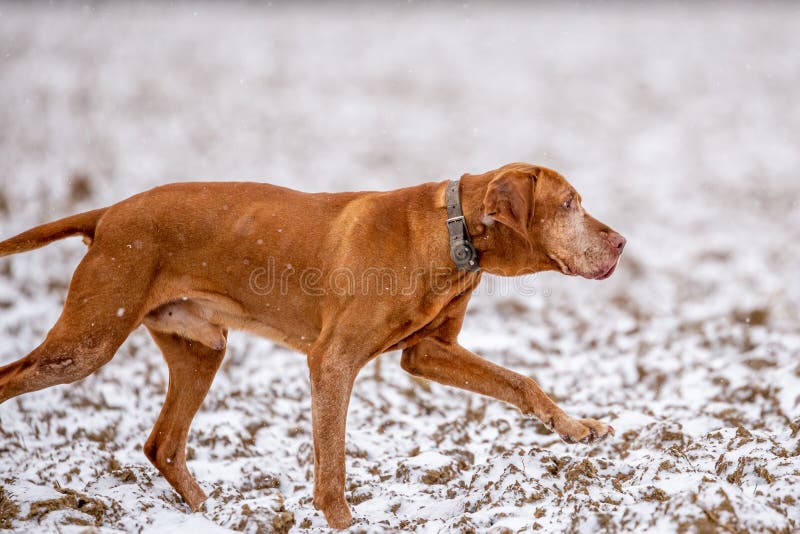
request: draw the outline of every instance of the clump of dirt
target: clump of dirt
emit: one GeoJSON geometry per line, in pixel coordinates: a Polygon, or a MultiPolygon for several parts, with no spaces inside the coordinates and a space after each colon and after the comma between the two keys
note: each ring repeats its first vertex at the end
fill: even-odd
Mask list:
{"type": "Polygon", "coordinates": [[[35,519],[39,520],[51,512],[59,510],[66,510],[71,509],[88,515],[94,518],[94,525],[100,526],[108,511],[106,504],[99,500],[69,488],[58,488],[56,489],[65,496],[59,498],[40,501],[32,503],[28,515],[22,519],[27,520],[35,519]]]}
{"type": "Polygon", "coordinates": [[[346,453],[348,457],[363,459],[367,459],[369,457],[369,453],[365,450],[358,447],[354,444],[350,444],[348,443],[346,447],[346,453]]]}
{"type": "Polygon", "coordinates": [[[286,510],[282,496],[279,498],[279,505],[275,512],[275,514],[272,519],[272,524],[273,532],[280,534],[288,533],[295,524],[295,518],[293,512],[286,510]]]}
{"type": "Polygon", "coordinates": [[[743,361],[743,363],[752,369],[756,371],[773,368],[777,366],[777,362],[773,359],[761,358],[750,358],[743,361]]]}
{"type": "Polygon", "coordinates": [[[642,498],[647,501],[656,501],[663,502],[669,500],[669,496],[664,490],[655,487],[651,487],[646,493],[642,495],[642,498]]]}
{"type": "Polygon", "coordinates": [[[700,504],[697,494],[692,495],[692,500],[694,504],[698,506],[705,515],[709,522],[717,528],[709,528],[701,532],[719,532],[724,531],[736,533],[747,531],[739,526],[739,519],[727,494],[721,488],[716,491],[722,498],[722,502],[712,507],[706,507],[700,504]]]}
{"type": "Polygon", "coordinates": [[[660,432],[659,440],[662,442],[677,442],[683,445],[686,443],[686,438],[684,434],[679,430],[674,430],[667,428],[662,428],[660,432]]]}
{"type": "Polygon", "coordinates": [[[0,486],[0,529],[12,529],[12,522],[18,517],[19,511],[19,507],[12,501],[8,498],[3,488],[0,486]]]}
{"type": "Polygon", "coordinates": [[[398,481],[403,482],[408,482],[410,477],[410,470],[408,466],[404,463],[400,463],[397,468],[395,472],[395,477],[398,481]]]}
{"type": "Polygon", "coordinates": [[[9,212],[9,203],[6,195],[4,191],[0,190],[0,215],[7,215],[9,212]]]}
{"type": "Polygon", "coordinates": [[[769,320],[769,310],[765,308],[757,308],[747,311],[735,311],[733,314],[733,319],[738,322],[747,324],[751,326],[766,326],[769,320]]]}
{"type": "MultiPolygon", "coordinates": [[[[461,474],[467,471],[473,466],[475,459],[473,453],[465,449],[459,449],[444,451],[444,454],[455,459],[451,464],[435,469],[429,469],[422,476],[421,481],[428,485],[445,484],[456,478],[461,474]]],[[[398,467],[398,479],[400,474],[408,475],[406,473],[401,473],[398,467]]]]}
{"type": "Polygon", "coordinates": [[[357,505],[369,500],[373,498],[373,493],[369,492],[363,492],[365,493],[351,494],[348,499],[348,502],[353,505],[357,505]]]}
{"type": "Polygon", "coordinates": [[[89,200],[92,196],[92,186],[91,181],[88,175],[81,172],[77,172],[72,175],[69,181],[70,185],[69,198],[72,203],[77,203],[89,200]]]}
{"type": "Polygon", "coordinates": [[[579,463],[568,468],[565,474],[566,481],[573,482],[579,481],[582,477],[587,478],[593,478],[597,476],[597,469],[588,459],[584,459],[579,463]]]}
{"type": "Polygon", "coordinates": [[[530,311],[529,307],[517,300],[512,299],[508,299],[502,301],[495,305],[495,309],[497,310],[499,316],[505,319],[513,319],[531,312],[530,311]]]}
{"type": "Polygon", "coordinates": [[[128,467],[124,468],[114,456],[110,456],[107,467],[107,471],[113,474],[117,478],[123,482],[128,483],[134,483],[138,481],[138,479],[134,471],[128,467]]]}
{"type": "MultiPolygon", "coordinates": [[[[276,505],[268,508],[259,506],[252,508],[247,502],[241,505],[239,516],[235,522],[228,525],[234,530],[252,532],[259,534],[275,533],[286,534],[295,524],[295,518],[293,513],[286,510],[282,493],[278,492],[276,496],[276,505]]],[[[221,499],[225,502],[234,502],[241,498],[241,494],[227,494],[221,490],[212,492],[211,498],[221,499]]],[[[223,517],[215,515],[213,519],[217,522],[224,521],[223,517]]]]}
{"type": "Polygon", "coordinates": [[[697,534],[717,534],[721,531],[717,522],[713,521],[708,517],[701,518],[695,518],[688,520],[683,520],[678,522],[677,529],[680,532],[694,532],[697,534]]]}
{"type": "Polygon", "coordinates": [[[732,484],[741,485],[741,481],[744,474],[744,469],[746,466],[748,458],[744,456],[739,459],[737,467],[733,473],[729,474],[726,478],[727,481],[732,484]]]}
{"type": "Polygon", "coordinates": [[[131,468],[125,468],[120,470],[113,473],[120,481],[127,483],[137,483],[138,479],[135,473],[131,468]]]}
{"type": "Polygon", "coordinates": [[[430,485],[441,484],[445,484],[455,478],[457,474],[452,464],[449,464],[440,468],[427,470],[422,477],[421,480],[424,484],[430,485]]]}
{"type": "Polygon", "coordinates": [[[766,466],[761,465],[754,468],[755,472],[763,478],[768,484],[772,484],[776,479],[774,475],[767,470],[766,466]]]}
{"type": "Polygon", "coordinates": [[[280,487],[280,479],[274,474],[257,472],[251,477],[243,482],[240,489],[243,492],[257,490],[255,491],[260,491],[268,489],[275,489],[280,487]]]}
{"type": "Polygon", "coordinates": [[[474,452],[464,449],[451,449],[453,450],[444,451],[444,454],[453,458],[456,460],[456,468],[460,471],[466,471],[474,464],[475,460],[474,452]]]}
{"type": "Polygon", "coordinates": [[[558,476],[563,467],[570,461],[570,457],[559,458],[555,456],[547,456],[541,460],[546,470],[553,476],[558,476]]]}

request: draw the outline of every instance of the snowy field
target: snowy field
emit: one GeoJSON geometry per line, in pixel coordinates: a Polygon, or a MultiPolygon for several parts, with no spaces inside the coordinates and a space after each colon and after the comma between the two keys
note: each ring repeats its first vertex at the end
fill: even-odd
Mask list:
{"type": "MultiPolygon", "coordinates": [[[[0,3],[0,235],[6,237],[53,218],[105,205],[161,183],[185,180],[261,180],[308,190],[388,189],[488,170],[513,160],[558,168],[580,190],[586,208],[629,238],[621,267],[608,282],[592,282],[549,273],[534,278],[535,295],[524,297],[489,276],[473,301],[460,339],[465,346],[534,378],[572,414],[609,420],[618,436],[596,446],[566,445],[507,405],[440,386],[412,381],[399,367],[399,354],[387,354],[360,375],[349,412],[347,495],[356,517],[353,532],[797,532],[800,527],[800,104],[800,9],[795,3],[647,5],[628,3],[599,5],[488,4],[275,6],[248,4],[109,5],[0,3]]],[[[324,531],[326,522],[311,504],[312,468],[309,385],[303,357],[246,334],[233,334],[225,364],[190,432],[190,468],[210,497],[204,512],[192,515],[140,450],[161,406],[168,374],[154,343],[139,329],[102,371],[79,383],[31,394],[0,405],[0,528],[23,532],[324,531]]],[[[60,312],[69,278],[85,249],[77,238],[0,261],[0,365],[16,360],[38,345],[60,312]]]]}

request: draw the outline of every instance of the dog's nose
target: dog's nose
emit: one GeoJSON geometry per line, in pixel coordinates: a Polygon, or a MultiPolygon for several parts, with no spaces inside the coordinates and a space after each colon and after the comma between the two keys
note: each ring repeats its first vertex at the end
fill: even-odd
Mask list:
{"type": "Polygon", "coordinates": [[[616,249],[619,254],[621,254],[627,242],[625,238],[621,234],[612,231],[608,235],[608,239],[612,246],[616,249]]]}

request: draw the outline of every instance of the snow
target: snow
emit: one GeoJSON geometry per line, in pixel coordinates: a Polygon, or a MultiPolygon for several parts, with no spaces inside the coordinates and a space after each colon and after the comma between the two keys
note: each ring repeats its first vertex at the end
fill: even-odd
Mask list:
{"type": "MultiPolygon", "coordinates": [[[[394,188],[486,170],[514,160],[540,163],[562,171],[580,191],[588,210],[629,238],[622,266],[602,284],[548,273],[522,281],[486,280],[471,304],[460,342],[491,360],[533,377],[573,415],[606,419],[618,430],[615,438],[594,446],[567,445],[507,405],[434,384],[419,384],[402,371],[395,353],[364,369],[355,388],[348,420],[348,488],[358,530],[598,532],[795,531],[800,527],[800,331],[800,252],[798,67],[798,6],[789,3],[544,5],[498,4],[273,6],[247,3],[55,5],[6,3],[0,7],[0,235],[7,236],[53,218],[104,205],[165,182],[187,180],[262,180],[310,191],[394,188]]],[[[313,509],[309,387],[304,358],[251,335],[232,334],[228,355],[190,434],[190,468],[210,497],[204,512],[192,514],[140,451],[160,408],[168,375],[156,347],[143,331],[136,331],[106,367],[82,382],[31,394],[0,405],[0,529],[80,531],[90,524],[105,532],[324,530],[324,518],[313,509]]],[[[0,261],[0,365],[16,360],[37,346],[59,315],[70,277],[85,248],[77,238],[0,261]]]]}

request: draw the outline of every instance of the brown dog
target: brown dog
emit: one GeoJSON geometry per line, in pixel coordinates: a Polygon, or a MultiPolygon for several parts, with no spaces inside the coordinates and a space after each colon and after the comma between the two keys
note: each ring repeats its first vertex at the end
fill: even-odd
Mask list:
{"type": "Polygon", "coordinates": [[[579,195],[558,172],[517,162],[480,175],[464,175],[448,194],[448,182],[430,183],[389,192],[309,194],[259,183],[182,183],[159,187],[111,206],[36,227],[0,244],[0,256],[26,251],[70,235],[83,234],[90,248],[73,275],[63,312],[43,343],[24,358],[0,368],[0,402],[31,391],[82,379],[109,361],[129,334],[143,322],[162,351],[171,372],[166,401],[143,451],[194,511],[207,498],[186,467],[186,434],[224,356],[228,328],[249,330],[306,354],[311,378],[315,473],[314,502],[333,528],[348,527],[352,517],[345,499],[345,422],[352,385],[360,369],[371,359],[387,351],[402,350],[402,368],[414,375],[503,400],[536,417],[567,441],[586,442],[605,437],[614,430],[603,422],[569,417],[530,379],[484,360],[456,343],[468,301],[483,273],[510,276],[552,270],[601,280],[613,274],[626,239],[584,212],[579,195]],[[463,220],[452,203],[453,192],[463,211],[463,220]]]}

